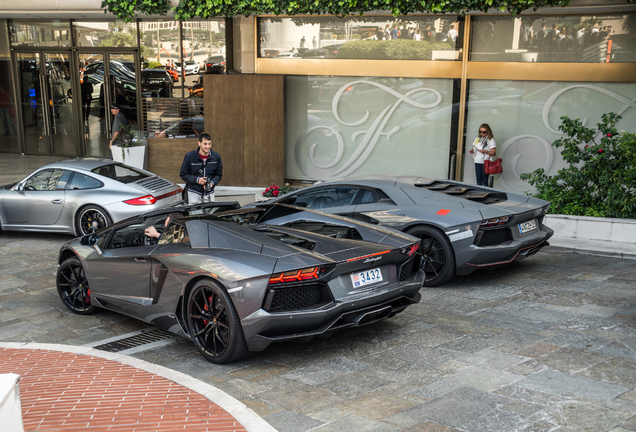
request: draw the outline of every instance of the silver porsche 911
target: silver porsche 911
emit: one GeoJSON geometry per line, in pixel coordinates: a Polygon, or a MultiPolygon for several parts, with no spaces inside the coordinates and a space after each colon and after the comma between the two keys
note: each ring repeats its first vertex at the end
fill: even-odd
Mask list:
{"type": "Polygon", "coordinates": [[[351,178],[320,183],[268,201],[272,203],[286,203],[352,218],[389,227],[421,238],[426,274],[425,286],[436,286],[450,280],[456,275],[467,275],[481,268],[495,268],[532,255],[548,244],[548,240],[554,232],[542,223],[550,203],[540,199],[454,181],[410,176],[379,176],[362,178],[351,178]]]}
{"type": "Polygon", "coordinates": [[[0,186],[0,229],[10,231],[47,231],[83,235],[95,230],[103,228],[119,221],[139,214],[181,203],[181,187],[152,173],[104,158],[77,158],[44,165],[17,183],[0,186]]]}

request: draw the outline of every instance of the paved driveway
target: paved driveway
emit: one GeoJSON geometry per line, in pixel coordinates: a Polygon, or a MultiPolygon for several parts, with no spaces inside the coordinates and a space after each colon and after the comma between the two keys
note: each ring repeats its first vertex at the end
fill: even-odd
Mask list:
{"type": "MultiPolygon", "coordinates": [[[[137,348],[134,356],[184,372],[216,387],[239,399],[280,431],[554,431],[636,431],[636,261],[569,253],[563,250],[551,248],[502,270],[464,276],[441,288],[422,289],[422,302],[389,320],[303,344],[280,343],[241,362],[220,367],[204,361],[187,339],[166,340],[163,346],[152,349],[137,348]]],[[[67,235],[0,233],[0,341],[26,341],[84,345],[149,328],[144,324],[107,311],[89,317],[70,314],[59,301],[54,285],[55,257],[67,235]]]]}

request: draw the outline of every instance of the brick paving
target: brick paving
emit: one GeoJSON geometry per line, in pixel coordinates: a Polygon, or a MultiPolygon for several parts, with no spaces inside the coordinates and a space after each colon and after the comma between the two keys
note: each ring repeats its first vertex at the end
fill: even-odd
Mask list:
{"type": "Polygon", "coordinates": [[[131,431],[192,431],[239,432],[247,430],[234,417],[217,405],[198,393],[165,378],[118,362],[88,355],[80,355],[56,351],[0,348],[0,373],[19,373],[22,411],[25,431],[131,431]]]}

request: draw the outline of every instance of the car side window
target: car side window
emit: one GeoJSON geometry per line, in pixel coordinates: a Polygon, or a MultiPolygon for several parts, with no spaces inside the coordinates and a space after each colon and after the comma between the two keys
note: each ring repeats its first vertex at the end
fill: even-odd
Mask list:
{"type": "Polygon", "coordinates": [[[161,245],[166,244],[185,243],[189,243],[190,241],[187,231],[186,226],[176,223],[171,223],[162,234],[159,240],[158,244],[161,245]]]}
{"type": "Polygon", "coordinates": [[[94,178],[81,173],[75,172],[72,178],[70,183],[67,185],[67,189],[78,190],[92,189],[99,188],[103,186],[102,182],[94,178]]]}
{"type": "Polygon", "coordinates": [[[375,189],[360,189],[357,195],[354,200],[354,204],[358,205],[378,203],[380,201],[394,204],[393,202],[383,191],[375,189]]]}
{"type": "Polygon", "coordinates": [[[359,188],[342,186],[343,187],[332,187],[315,189],[299,195],[294,204],[305,207],[315,209],[320,209],[341,206],[346,206],[351,205],[358,189],[359,188]]]}
{"type": "Polygon", "coordinates": [[[62,169],[45,169],[30,177],[26,182],[23,189],[33,191],[46,191],[63,190],[70,176],[70,172],[62,169]]]}

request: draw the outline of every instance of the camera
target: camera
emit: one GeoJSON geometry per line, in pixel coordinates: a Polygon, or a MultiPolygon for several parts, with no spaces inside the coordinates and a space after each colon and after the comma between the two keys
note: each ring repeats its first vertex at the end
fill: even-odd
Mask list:
{"type": "Polygon", "coordinates": [[[205,182],[204,189],[206,194],[210,194],[212,191],[211,183],[209,179],[205,182]]]}

